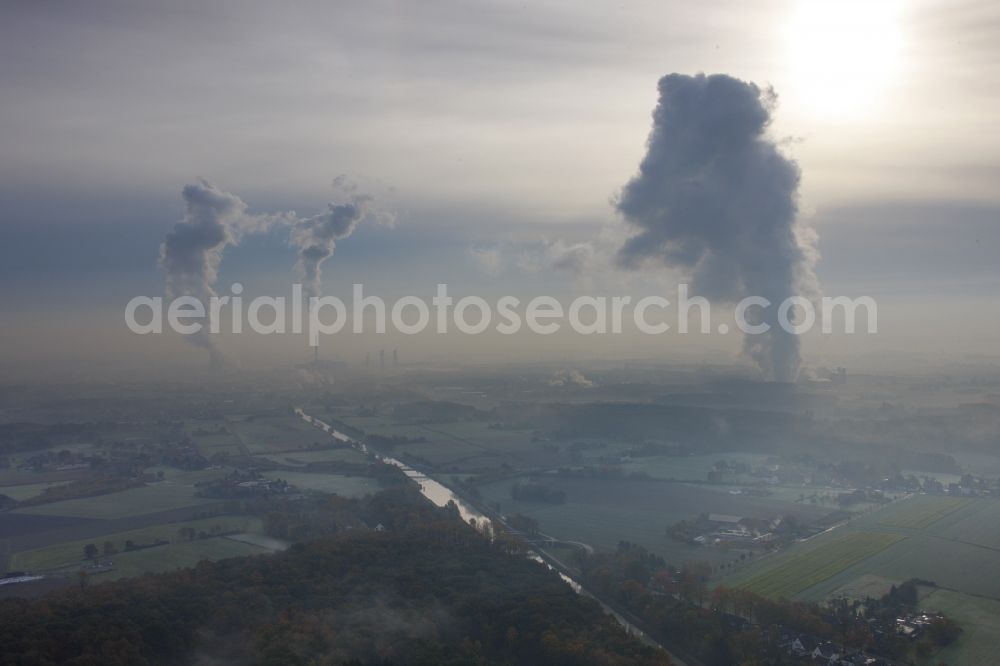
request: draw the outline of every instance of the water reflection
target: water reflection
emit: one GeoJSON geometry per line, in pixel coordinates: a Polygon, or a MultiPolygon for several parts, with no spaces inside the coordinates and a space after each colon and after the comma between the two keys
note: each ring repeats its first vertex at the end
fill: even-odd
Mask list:
{"type": "MultiPolygon", "coordinates": [[[[436,505],[443,507],[452,502],[457,506],[460,515],[467,523],[474,519],[478,523],[491,519],[464,501],[447,487],[395,458],[373,452],[363,443],[352,438],[322,421],[305,413],[301,408],[296,408],[295,413],[309,423],[323,430],[339,441],[350,445],[363,453],[371,455],[381,462],[393,465],[401,469],[407,477],[417,483],[422,494],[436,505]]],[[[543,564],[550,569],[557,572],[562,579],[577,593],[593,598],[624,627],[627,632],[651,646],[663,648],[649,638],[639,629],[630,623],[625,618],[589,593],[575,580],[553,566],[533,550],[528,550],[528,558],[543,564]]],[[[683,666],[683,662],[672,656],[675,662],[683,666]]]]}
{"type": "Polygon", "coordinates": [[[374,456],[380,462],[393,465],[401,469],[407,477],[417,483],[422,494],[438,506],[444,507],[450,502],[454,502],[458,509],[461,517],[467,522],[474,518],[477,522],[488,519],[485,515],[464,501],[444,485],[395,458],[379,454],[372,451],[363,443],[352,438],[319,419],[308,415],[302,409],[298,408],[294,412],[309,423],[323,430],[339,441],[350,445],[363,453],[374,456]]]}

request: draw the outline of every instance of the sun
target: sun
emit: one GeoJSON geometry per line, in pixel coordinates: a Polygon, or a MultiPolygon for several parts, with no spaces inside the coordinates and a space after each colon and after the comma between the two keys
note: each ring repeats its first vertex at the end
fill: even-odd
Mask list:
{"type": "Polygon", "coordinates": [[[786,27],[786,59],[791,75],[791,86],[783,93],[814,114],[833,120],[852,120],[874,113],[882,104],[900,69],[901,34],[899,1],[894,0],[799,0],[786,27]]]}

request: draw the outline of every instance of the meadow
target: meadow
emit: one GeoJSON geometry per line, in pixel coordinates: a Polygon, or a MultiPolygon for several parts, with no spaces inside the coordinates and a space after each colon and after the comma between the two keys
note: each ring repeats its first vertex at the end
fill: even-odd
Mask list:
{"type": "Polygon", "coordinates": [[[959,664],[1000,664],[1000,600],[993,599],[964,594],[949,590],[937,589],[921,599],[920,608],[925,610],[941,612],[958,622],[963,629],[959,640],[934,655],[932,663],[959,664]]]}
{"type": "Polygon", "coordinates": [[[281,479],[301,489],[327,493],[331,493],[346,497],[356,497],[377,493],[380,489],[379,483],[370,477],[356,476],[348,476],[337,474],[304,472],[279,470],[262,473],[263,478],[274,480],[281,479]]]}
{"type": "Polygon", "coordinates": [[[887,526],[919,530],[927,528],[944,517],[969,505],[971,500],[958,497],[924,496],[911,497],[908,501],[898,504],[880,515],[879,522],[887,526]]]}
{"type": "Polygon", "coordinates": [[[67,500],[13,510],[15,514],[61,516],[103,519],[114,519],[153,513],[166,510],[199,505],[211,501],[197,496],[197,488],[193,485],[165,481],[116,493],[91,497],[67,500]]]}
{"type": "Polygon", "coordinates": [[[843,588],[849,589],[864,575],[874,575],[896,583],[912,578],[934,581],[940,586],[969,594],[976,594],[1000,599],[1000,579],[995,576],[983,576],[982,571],[1000,571],[1000,550],[994,546],[1000,521],[1000,500],[993,498],[960,498],[921,495],[909,497],[872,512],[854,518],[847,524],[803,543],[795,544],[779,554],[759,561],[747,569],[722,579],[722,583],[729,585],[745,585],[754,578],[765,575],[772,569],[798,559],[809,562],[812,551],[833,548],[838,540],[856,533],[879,533],[897,535],[900,540],[874,552],[827,577],[790,592],[789,596],[801,599],[820,600],[843,588]],[[922,527],[905,527],[900,525],[926,525],[922,527]]]}
{"type": "Polygon", "coordinates": [[[226,433],[214,433],[210,434],[199,434],[191,435],[191,438],[195,445],[203,456],[209,459],[218,454],[227,455],[238,455],[242,453],[240,442],[234,435],[226,433]]]}
{"type": "MultiPolygon", "coordinates": [[[[10,568],[35,572],[80,566],[84,561],[84,549],[86,545],[92,543],[102,550],[105,542],[112,542],[117,550],[123,551],[125,542],[130,540],[138,544],[144,544],[162,540],[173,542],[180,542],[179,529],[188,527],[211,534],[230,531],[255,532],[262,530],[262,522],[258,517],[248,516],[221,515],[210,518],[172,523],[161,524],[149,527],[104,535],[90,539],[65,542],[46,547],[19,552],[12,555],[10,568]]],[[[129,554],[141,555],[156,548],[139,550],[129,554]]],[[[109,557],[117,561],[127,553],[121,552],[109,557]]]]}
{"type": "MultiPolygon", "coordinates": [[[[768,457],[766,455],[741,452],[719,452],[719,453],[678,456],[660,456],[638,459],[622,464],[622,468],[626,473],[634,471],[643,473],[655,478],[694,481],[705,481],[709,472],[717,461],[724,460],[731,463],[742,462],[751,467],[764,464],[768,457]]],[[[759,481],[748,477],[744,482],[759,481]]]]}
{"type": "Polygon", "coordinates": [[[280,464],[302,466],[317,462],[336,462],[365,463],[368,459],[364,454],[352,448],[345,447],[341,448],[326,449],[313,451],[299,451],[287,453],[260,455],[256,457],[265,459],[280,464]]]}
{"type": "Polygon", "coordinates": [[[957,540],[989,548],[1000,549],[1000,500],[992,499],[980,499],[971,502],[965,509],[950,516],[935,527],[938,534],[943,537],[957,540]]]}
{"type": "Polygon", "coordinates": [[[202,561],[272,553],[272,549],[224,537],[214,537],[187,542],[172,543],[147,549],[118,554],[112,557],[113,570],[97,574],[93,577],[95,582],[139,576],[148,573],[158,573],[186,567],[192,567],[202,561]]]}
{"type": "Polygon", "coordinates": [[[304,422],[299,418],[290,414],[281,416],[259,417],[251,420],[233,421],[227,426],[251,454],[274,453],[314,449],[328,444],[328,438],[320,431],[304,422]]]}
{"type": "Polygon", "coordinates": [[[774,598],[790,598],[815,585],[830,578],[906,537],[899,534],[885,533],[855,532],[802,553],[748,580],[740,586],[758,594],[774,598]]]}
{"type": "Polygon", "coordinates": [[[564,463],[567,457],[554,454],[533,439],[533,431],[491,428],[487,421],[463,421],[424,424],[396,423],[385,417],[337,415],[336,419],[364,434],[424,440],[397,445],[391,452],[396,455],[409,454],[437,467],[451,471],[475,471],[486,467],[538,465],[545,466],[564,463]]]}
{"type": "Polygon", "coordinates": [[[963,626],[964,632],[957,642],[934,655],[932,663],[977,664],[1000,663],[1000,577],[983,573],[1000,571],[1000,498],[959,498],[923,495],[910,497],[850,521],[847,525],[790,548],[780,554],[759,560],[719,581],[729,586],[745,586],[765,594],[815,601],[842,594],[856,598],[884,593],[889,586],[913,578],[934,582],[937,587],[923,587],[928,592],[920,601],[921,608],[943,612],[963,626]],[[893,536],[896,540],[875,551],[876,544],[852,541],[865,533],[893,536]],[[854,542],[859,557],[837,561],[837,551],[854,542]],[[821,580],[810,571],[818,571],[828,559],[832,573],[821,580]]]}
{"type": "Polygon", "coordinates": [[[69,482],[65,481],[63,482],[54,482],[30,483],[0,487],[0,495],[5,495],[17,501],[21,501],[32,498],[42,493],[46,488],[64,485],[69,482]]]}

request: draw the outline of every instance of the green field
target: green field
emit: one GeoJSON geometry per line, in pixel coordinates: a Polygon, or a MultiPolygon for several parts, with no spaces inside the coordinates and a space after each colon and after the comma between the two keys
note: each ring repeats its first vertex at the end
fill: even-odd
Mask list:
{"type": "Polygon", "coordinates": [[[1000,663],[1000,600],[977,597],[948,590],[936,589],[920,601],[920,607],[925,610],[941,612],[953,619],[963,628],[963,632],[956,642],[933,655],[933,663],[982,665],[1000,663]]]}
{"type": "Polygon", "coordinates": [[[895,527],[919,530],[927,528],[946,516],[969,505],[971,500],[954,497],[932,496],[915,496],[900,504],[897,510],[889,512],[882,517],[879,522],[884,525],[895,527]]]}
{"type": "MultiPolygon", "coordinates": [[[[77,566],[83,562],[85,545],[92,543],[102,550],[104,542],[112,542],[119,551],[123,550],[126,539],[140,544],[163,540],[175,542],[180,540],[178,532],[183,527],[191,527],[198,531],[204,531],[208,533],[235,531],[256,532],[262,530],[262,521],[258,517],[224,515],[198,520],[163,524],[140,529],[116,533],[83,540],[66,542],[42,548],[19,552],[12,556],[10,568],[35,572],[77,566]]],[[[110,557],[118,560],[127,553],[120,553],[110,557]]],[[[138,554],[156,550],[156,548],[134,552],[138,554]]]]}
{"type": "Polygon", "coordinates": [[[210,459],[217,454],[239,455],[241,453],[240,442],[236,437],[230,434],[216,434],[193,435],[190,437],[202,455],[210,459]]]}
{"type": "Polygon", "coordinates": [[[241,451],[239,439],[229,431],[229,423],[223,419],[194,419],[187,422],[186,427],[186,432],[203,456],[210,458],[216,454],[240,455],[241,451]]]}
{"type": "Polygon", "coordinates": [[[788,594],[794,598],[818,601],[838,592],[858,587],[864,576],[875,576],[897,583],[912,578],[934,581],[938,586],[963,593],[1000,599],[1000,577],[983,574],[1000,570],[1000,500],[993,498],[963,499],[960,507],[948,497],[932,496],[915,496],[891,504],[883,508],[852,519],[848,524],[803,543],[792,545],[777,555],[759,560],[749,567],[720,581],[728,586],[745,586],[754,578],[767,575],[773,568],[802,557],[809,560],[810,554],[820,549],[834,547],[837,541],[853,534],[884,533],[906,538],[878,551],[827,578],[788,594]],[[924,528],[897,527],[896,524],[927,524],[924,528]],[[938,516],[932,521],[926,516],[938,516]]]}
{"type": "Polygon", "coordinates": [[[346,497],[357,497],[377,493],[380,489],[379,485],[373,478],[358,476],[347,476],[336,474],[287,471],[282,470],[263,473],[263,477],[269,479],[281,479],[301,489],[335,494],[346,497]]]}
{"type": "Polygon", "coordinates": [[[271,549],[222,537],[213,538],[177,543],[126,553],[121,553],[110,558],[113,563],[114,570],[97,574],[93,577],[95,581],[113,580],[142,575],[146,573],[158,573],[193,566],[202,561],[271,553],[271,549]]]}
{"type": "Polygon", "coordinates": [[[5,495],[15,500],[20,501],[32,498],[42,493],[46,488],[64,485],[70,482],[47,482],[43,483],[23,484],[19,485],[0,487],[0,495],[5,495]]]}
{"type": "Polygon", "coordinates": [[[775,598],[789,598],[817,584],[830,578],[905,538],[901,534],[887,533],[855,532],[830,543],[821,545],[807,552],[803,552],[771,569],[746,581],[740,586],[758,594],[775,598]]]}
{"type": "Polygon", "coordinates": [[[347,447],[312,451],[301,451],[277,454],[270,454],[259,457],[284,465],[296,465],[303,466],[315,462],[336,462],[365,463],[368,459],[364,454],[352,448],[347,447]]]}
{"type": "Polygon", "coordinates": [[[869,597],[878,599],[888,593],[894,585],[898,585],[902,581],[872,574],[865,574],[836,589],[831,596],[848,598],[862,601],[869,597]]]}
{"type": "MultiPolygon", "coordinates": [[[[721,452],[712,454],[681,456],[667,456],[643,457],[622,465],[623,470],[627,472],[637,471],[656,478],[698,481],[705,481],[709,472],[717,461],[722,460],[729,462],[742,462],[752,467],[763,464],[769,457],[765,455],[740,452],[721,452]]],[[[753,479],[747,476],[744,482],[748,483],[753,479]]],[[[598,453],[599,449],[587,453],[598,453]]]]}
{"type": "Polygon", "coordinates": [[[290,414],[286,416],[263,417],[245,421],[231,422],[228,428],[247,448],[251,454],[278,453],[289,451],[306,450],[327,445],[330,439],[321,431],[311,426],[296,416],[290,414]]]}
{"type": "Polygon", "coordinates": [[[424,440],[397,445],[392,452],[397,455],[408,454],[437,467],[453,471],[473,472],[487,468],[497,468],[505,464],[511,467],[551,467],[566,464],[569,460],[567,453],[558,453],[536,441],[532,430],[491,428],[488,421],[463,421],[414,424],[410,423],[398,424],[385,417],[335,415],[335,419],[366,434],[424,440]]]}
{"type": "Polygon", "coordinates": [[[224,469],[184,470],[173,467],[165,466],[154,466],[146,469],[146,472],[157,475],[161,472],[163,473],[163,479],[169,484],[185,486],[194,486],[224,477],[230,472],[224,469]]]}
{"type": "Polygon", "coordinates": [[[950,515],[935,526],[935,530],[943,537],[975,544],[994,549],[1000,549],[1000,500],[992,499],[978,499],[971,502],[969,506],[963,510],[950,515]]]}
{"type": "Polygon", "coordinates": [[[389,437],[419,437],[427,435],[419,425],[397,425],[393,420],[386,417],[336,415],[324,420],[336,420],[367,434],[389,437]]]}
{"type": "Polygon", "coordinates": [[[531,452],[539,448],[538,443],[532,441],[534,431],[507,429],[491,428],[489,423],[482,421],[461,421],[452,423],[432,424],[422,426],[425,431],[440,435],[444,435],[496,453],[502,453],[518,451],[531,452]]]}
{"type": "Polygon", "coordinates": [[[196,496],[197,488],[192,485],[176,483],[170,480],[111,494],[85,498],[66,500],[14,510],[18,513],[34,515],[53,515],[86,518],[111,519],[139,515],[207,503],[212,500],[196,496]]]}

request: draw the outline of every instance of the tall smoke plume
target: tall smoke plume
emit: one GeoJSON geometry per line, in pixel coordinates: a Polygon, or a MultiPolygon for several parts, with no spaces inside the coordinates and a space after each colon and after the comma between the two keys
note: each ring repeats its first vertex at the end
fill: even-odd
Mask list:
{"type": "MultiPolygon", "coordinates": [[[[182,194],[185,204],[185,213],[161,243],[160,264],[166,275],[166,296],[171,299],[183,296],[194,296],[207,306],[215,294],[215,283],[226,247],[238,245],[245,235],[264,232],[276,227],[289,228],[289,243],[299,249],[297,264],[308,296],[318,296],[321,290],[321,269],[323,262],[333,254],[336,242],[351,235],[359,223],[369,218],[381,224],[392,225],[395,221],[395,213],[375,207],[373,196],[357,193],[357,187],[344,176],[338,176],[332,184],[346,203],[329,203],[326,212],[310,217],[300,217],[294,211],[270,215],[248,213],[246,204],[236,195],[222,190],[202,179],[183,188],[182,194]]],[[[186,337],[190,343],[207,350],[214,366],[224,365],[225,358],[206,326],[197,333],[186,337]]]]}
{"type": "MultiPolygon", "coordinates": [[[[361,222],[367,221],[390,227],[396,223],[396,212],[385,207],[389,194],[385,192],[380,192],[377,205],[376,198],[370,194],[360,192],[356,182],[344,175],[339,175],[331,183],[338,202],[329,203],[325,212],[309,217],[290,216],[289,221],[292,226],[289,238],[290,244],[298,249],[297,269],[302,279],[307,297],[322,295],[322,265],[334,252],[337,242],[350,236],[361,222]]],[[[377,184],[367,183],[366,189],[377,184]]]]}
{"type": "MultiPolygon", "coordinates": [[[[167,235],[161,245],[160,265],[166,274],[166,295],[171,299],[183,296],[192,296],[206,304],[215,293],[214,287],[224,251],[228,246],[238,244],[245,233],[261,231],[271,225],[276,218],[269,216],[248,215],[245,203],[236,195],[219,189],[204,179],[184,187],[182,193],[185,204],[185,214],[167,235]]],[[[208,351],[213,365],[222,365],[224,358],[211,334],[204,327],[198,333],[187,336],[189,342],[208,351]]]]}
{"type": "Polygon", "coordinates": [[[692,292],[718,302],[734,303],[748,296],[762,296],[774,304],[765,311],[754,306],[747,313],[749,322],[770,324],[769,333],[745,336],[744,349],[769,380],[793,381],[800,365],[799,337],[781,329],[777,322],[777,306],[789,296],[812,293],[814,284],[813,267],[816,255],[812,238],[796,224],[799,169],[795,162],[784,156],[766,132],[776,98],[774,92],[726,75],[692,76],[669,74],[658,82],[659,97],[646,152],[636,176],[625,185],[615,207],[638,232],[619,249],[618,260],[622,265],[633,268],[645,262],[656,262],[686,271],[692,292]]]}
{"type": "Polygon", "coordinates": [[[295,220],[290,237],[290,243],[299,249],[297,268],[303,280],[303,285],[307,296],[319,296],[321,292],[321,274],[323,262],[333,254],[337,242],[351,235],[366,213],[368,198],[361,195],[354,195],[351,201],[344,203],[329,203],[325,212],[315,216],[295,220]]]}

